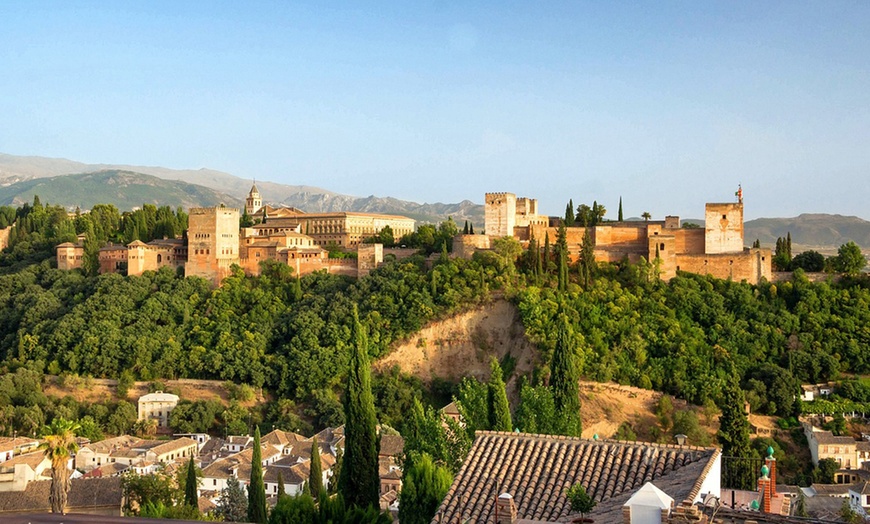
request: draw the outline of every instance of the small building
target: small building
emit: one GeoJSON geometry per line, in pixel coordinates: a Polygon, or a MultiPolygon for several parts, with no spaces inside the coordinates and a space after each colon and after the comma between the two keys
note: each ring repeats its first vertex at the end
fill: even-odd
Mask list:
{"type": "Polygon", "coordinates": [[[138,401],[138,420],[145,420],[152,419],[157,421],[158,431],[169,428],[169,418],[171,411],[175,408],[179,401],[179,396],[172,394],[159,391],[141,396],[138,401]]]}
{"type": "Polygon", "coordinates": [[[870,516],[870,489],[870,482],[864,481],[849,488],[849,497],[850,505],[854,511],[864,518],[870,516]]]}
{"type": "Polygon", "coordinates": [[[18,455],[24,454],[36,450],[39,444],[37,440],[25,437],[0,437],[0,464],[18,455]]]}

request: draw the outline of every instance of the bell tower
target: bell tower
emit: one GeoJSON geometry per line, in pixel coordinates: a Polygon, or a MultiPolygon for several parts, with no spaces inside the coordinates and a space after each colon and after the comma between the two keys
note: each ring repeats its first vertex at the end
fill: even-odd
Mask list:
{"type": "Polygon", "coordinates": [[[246,199],[245,207],[247,214],[253,216],[262,206],[262,200],[258,189],[254,180],[254,182],[251,189],[246,199]]]}

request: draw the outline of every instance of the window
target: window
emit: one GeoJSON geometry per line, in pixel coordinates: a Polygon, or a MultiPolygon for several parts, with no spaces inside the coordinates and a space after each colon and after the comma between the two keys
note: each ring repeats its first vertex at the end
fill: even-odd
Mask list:
{"type": "Polygon", "coordinates": [[[723,214],[722,216],[722,220],[727,220],[727,215],[723,214]]]}

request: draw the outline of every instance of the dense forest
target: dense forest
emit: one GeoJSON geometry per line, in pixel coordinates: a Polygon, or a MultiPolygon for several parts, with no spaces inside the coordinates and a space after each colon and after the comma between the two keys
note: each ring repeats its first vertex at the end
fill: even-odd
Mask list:
{"type": "MultiPolygon", "coordinates": [[[[54,269],[53,245],[82,233],[102,241],[177,235],[187,220],[184,212],[151,206],[123,215],[110,206],[72,215],[37,201],[21,208],[0,208],[0,220],[13,225],[9,246],[0,257],[0,364],[8,373],[0,384],[0,432],[28,431],[58,412],[71,419],[91,418],[94,432],[114,433],[131,428],[129,409],[123,403],[99,409],[46,399],[37,388],[42,374],[148,380],[188,377],[223,380],[266,389],[274,400],[253,415],[237,404],[182,403],[172,425],[185,430],[245,429],[244,419],[305,431],[342,423],[341,396],[349,359],[354,305],[368,337],[369,358],[378,359],[396,341],[410,337],[428,322],[488,300],[496,289],[517,304],[528,335],[541,348],[541,364],[532,376],[524,378],[520,404],[514,406],[514,424],[523,430],[563,432],[540,415],[554,407],[552,360],[559,343],[576,348],[576,372],[587,378],[659,390],[698,404],[721,403],[727,383],[737,381],[755,411],[791,418],[803,410],[796,398],[801,382],[822,382],[848,373],[870,373],[870,284],[864,275],[812,284],[798,269],[791,281],[752,285],[688,274],[663,282],[656,277],[656,263],[597,265],[589,261],[587,241],[577,263],[569,264],[559,237],[524,252],[514,239],[496,241],[493,250],[467,260],[448,257],[449,238],[458,230],[453,222],[425,227],[406,240],[421,249],[421,255],[388,263],[359,280],[319,273],[297,278],[286,265],[266,264],[260,277],[248,277],[238,270],[215,290],[205,280],[183,277],[168,268],[138,276],[93,275],[93,268],[66,272],[54,269]],[[423,254],[442,252],[430,263],[423,254]]],[[[436,380],[428,389],[418,380],[394,370],[372,378],[379,421],[403,429],[417,399],[437,406],[463,394],[471,406],[476,386],[466,381],[461,386],[436,380]]],[[[852,392],[841,411],[870,401],[870,396],[852,392]]]]}

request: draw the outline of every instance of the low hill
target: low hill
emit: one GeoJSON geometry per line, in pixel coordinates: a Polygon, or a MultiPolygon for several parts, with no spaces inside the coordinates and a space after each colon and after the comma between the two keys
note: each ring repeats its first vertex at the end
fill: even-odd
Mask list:
{"type": "Polygon", "coordinates": [[[825,252],[836,251],[837,247],[849,241],[853,241],[863,248],[870,248],[870,222],[854,216],[849,216],[825,214],[803,214],[792,218],[762,218],[749,221],[745,223],[745,238],[748,244],[758,238],[763,245],[775,245],[776,239],[791,233],[793,245],[797,245],[804,249],[815,249],[825,252]]]}
{"type": "MultiPolygon", "coordinates": [[[[293,206],[308,212],[327,212],[348,211],[399,214],[424,222],[437,223],[451,216],[461,226],[466,219],[483,229],[484,206],[466,200],[457,204],[427,203],[422,204],[388,197],[358,197],[340,194],[314,186],[300,185],[287,185],[257,180],[257,185],[266,204],[293,206]]],[[[174,170],[162,167],[102,164],[87,164],[70,160],[32,156],[18,156],[0,153],[0,187],[65,175],[110,171],[119,171],[145,174],[165,180],[183,182],[208,188],[219,194],[230,196],[218,199],[230,205],[230,201],[241,204],[251,187],[252,181],[223,172],[209,169],[174,170]]],[[[115,194],[94,186],[91,200],[101,203],[110,203],[124,209],[126,205],[117,200],[115,194]]],[[[63,199],[51,199],[38,193],[43,200],[60,203],[63,199]]],[[[208,205],[204,201],[195,205],[208,205]]]]}
{"type": "Polygon", "coordinates": [[[77,207],[88,210],[96,204],[104,203],[113,204],[121,210],[129,210],[144,204],[167,205],[173,207],[181,206],[185,208],[218,205],[222,203],[228,206],[238,207],[242,205],[242,201],[234,197],[203,186],[178,181],[166,180],[145,174],[115,170],[107,170],[94,173],[85,173],[44,178],[36,178],[22,181],[0,188],[0,205],[18,205],[32,201],[34,195],[38,195],[42,202],[60,205],[71,209],[77,207]]]}

